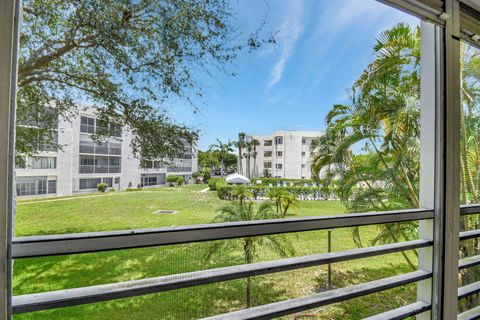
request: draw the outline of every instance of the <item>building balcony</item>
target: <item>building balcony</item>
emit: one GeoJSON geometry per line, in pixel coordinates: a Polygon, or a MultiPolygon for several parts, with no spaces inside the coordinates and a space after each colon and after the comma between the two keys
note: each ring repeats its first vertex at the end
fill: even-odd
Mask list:
{"type": "Polygon", "coordinates": [[[167,172],[189,172],[189,174],[192,170],[192,167],[167,167],[167,172]]]}

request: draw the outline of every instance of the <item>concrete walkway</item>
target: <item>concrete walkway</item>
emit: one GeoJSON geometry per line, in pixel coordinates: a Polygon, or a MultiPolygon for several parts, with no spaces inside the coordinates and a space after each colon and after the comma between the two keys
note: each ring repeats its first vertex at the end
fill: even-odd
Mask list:
{"type": "Polygon", "coordinates": [[[208,191],[209,189],[209,187],[206,188],[199,191],[197,192],[200,193],[204,193],[208,191]]]}

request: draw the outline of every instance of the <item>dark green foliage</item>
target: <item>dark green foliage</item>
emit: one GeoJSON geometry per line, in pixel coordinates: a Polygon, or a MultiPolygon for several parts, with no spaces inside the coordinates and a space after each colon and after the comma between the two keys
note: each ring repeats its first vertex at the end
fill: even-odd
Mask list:
{"type": "MultiPolygon", "coordinates": [[[[196,132],[168,118],[164,103],[172,98],[179,98],[191,104],[196,113],[195,101],[203,94],[199,75],[219,69],[226,71],[226,66],[235,58],[239,50],[253,50],[266,43],[275,44],[273,39],[259,40],[261,26],[241,42],[228,1],[188,0],[166,0],[150,1],[110,0],[106,1],[88,0],[74,1],[48,0],[25,0],[23,4],[23,18],[18,70],[18,124],[29,124],[29,117],[41,115],[46,128],[53,128],[57,115],[69,118],[82,110],[74,102],[81,101],[93,106],[100,121],[111,121],[127,126],[133,132],[132,149],[143,158],[173,157],[183,152],[184,143],[196,140],[196,132]],[[52,106],[56,108],[56,116],[44,111],[52,106]]],[[[31,153],[36,151],[34,142],[39,133],[19,126],[17,132],[17,152],[22,153],[31,153]]],[[[57,143],[45,132],[40,130],[46,143],[57,143]]]]}
{"type": "Polygon", "coordinates": [[[180,186],[185,183],[185,180],[183,176],[173,175],[168,175],[166,179],[170,187],[171,186],[176,186],[174,185],[180,186]]]}
{"type": "Polygon", "coordinates": [[[218,189],[218,187],[225,185],[225,186],[227,185],[224,179],[220,178],[210,178],[208,182],[208,185],[211,191],[217,191],[218,189]]]}
{"type": "Polygon", "coordinates": [[[101,192],[105,192],[107,190],[108,186],[106,183],[101,183],[97,184],[97,189],[101,192]]]}
{"type": "MultiPolygon", "coordinates": [[[[257,199],[261,197],[268,197],[269,191],[274,190],[282,190],[291,194],[297,197],[309,197],[317,199],[323,198],[322,193],[322,187],[302,187],[298,186],[276,187],[272,187],[261,185],[256,186],[247,186],[245,187],[248,191],[252,193],[254,198],[257,199]]],[[[233,192],[237,186],[230,185],[226,184],[216,184],[216,190],[219,198],[225,200],[230,200],[234,199],[233,192]]]]}

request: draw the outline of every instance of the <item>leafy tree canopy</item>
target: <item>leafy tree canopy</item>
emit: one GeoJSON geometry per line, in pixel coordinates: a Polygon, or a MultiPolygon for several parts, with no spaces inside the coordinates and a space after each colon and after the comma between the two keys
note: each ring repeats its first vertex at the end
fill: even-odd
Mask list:
{"type": "Polygon", "coordinates": [[[37,125],[36,131],[23,125],[17,128],[17,149],[21,154],[35,151],[37,140],[41,137],[53,143],[53,133],[50,129],[58,114],[68,119],[80,110],[76,103],[80,101],[93,106],[99,118],[128,126],[134,134],[132,145],[134,152],[145,158],[155,158],[161,156],[173,156],[184,148],[185,141],[195,141],[196,132],[173,121],[160,106],[171,96],[186,99],[195,109],[195,99],[201,96],[201,87],[197,77],[200,73],[210,72],[212,67],[224,70],[227,63],[234,59],[239,50],[257,48],[267,42],[273,43],[274,39],[258,40],[258,30],[242,41],[233,24],[233,18],[227,1],[191,0],[75,0],[71,1],[51,0],[24,0],[18,74],[18,124],[32,124],[32,114],[37,125]],[[45,112],[46,108],[54,106],[55,112],[45,112]]]}

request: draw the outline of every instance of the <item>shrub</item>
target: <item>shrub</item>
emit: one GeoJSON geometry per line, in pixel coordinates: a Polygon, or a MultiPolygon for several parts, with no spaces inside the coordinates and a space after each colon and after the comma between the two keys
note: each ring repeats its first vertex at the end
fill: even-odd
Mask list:
{"type": "Polygon", "coordinates": [[[168,177],[167,175],[166,181],[168,182],[169,186],[174,186],[175,184],[180,185],[185,181],[183,177],[176,175],[169,175],[168,177]]]}
{"type": "Polygon", "coordinates": [[[210,189],[210,190],[215,191],[217,190],[217,183],[218,185],[218,186],[223,185],[227,185],[225,181],[221,178],[212,178],[208,180],[208,185],[210,189]]]}
{"type": "MultiPolygon", "coordinates": [[[[256,200],[260,197],[268,197],[267,194],[276,190],[287,192],[297,197],[307,197],[319,200],[326,198],[324,188],[320,187],[302,187],[298,186],[276,187],[271,187],[263,185],[257,185],[255,186],[247,186],[245,187],[253,196],[256,200]]],[[[218,197],[223,200],[233,200],[234,196],[233,195],[235,186],[228,185],[224,182],[216,185],[216,189],[218,197]]]]}
{"type": "Polygon", "coordinates": [[[252,183],[256,183],[256,180],[260,180],[262,182],[261,185],[266,185],[267,187],[270,183],[271,184],[275,187],[279,181],[281,183],[286,182],[289,187],[292,182],[294,186],[299,186],[303,187],[306,182],[309,186],[313,181],[310,179],[296,179],[276,178],[259,178],[257,179],[252,179],[252,183]]]}
{"type": "Polygon", "coordinates": [[[176,182],[178,186],[180,186],[186,182],[185,178],[182,176],[177,176],[176,182]]]}
{"type": "Polygon", "coordinates": [[[97,189],[101,192],[105,192],[107,190],[108,186],[106,183],[98,183],[97,185],[97,189]]]}
{"type": "Polygon", "coordinates": [[[142,191],[142,188],[127,188],[126,191],[129,192],[142,191]]]}
{"type": "Polygon", "coordinates": [[[201,171],[198,171],[192,174],[192,177],[196,180],[200,177],[204,178],[203,179],[203,183],[207,183],[210,179],[211,177],[211,173],[209,169],[205,169],[201,171]]]}

